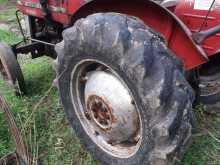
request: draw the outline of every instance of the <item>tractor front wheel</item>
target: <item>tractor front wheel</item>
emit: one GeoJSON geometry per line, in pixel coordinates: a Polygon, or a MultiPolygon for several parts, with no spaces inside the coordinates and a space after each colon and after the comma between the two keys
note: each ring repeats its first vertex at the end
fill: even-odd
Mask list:
{"type": "Polygon", "coordinates": [[[13,88],[14,91],[16,95],[21,95],[25,94],[25,84],[23,75],[19,64],[13,52],[11,47],[6,44],[2,43],[0,43],[0,78],[2,78],[6,83],[8,85],[13,88]]]}
{"type": "Polygon", "coordinates": [[[192,103],[194,99],[193,92],[185,79],[181,63],[168,49],[158,34],[153,31],[137,18],[115,13],[99,13],[77,21],[73,27],[68,29],[63,32],[64,41],[56,45],[56,49],[58,56],[56,68],[57,68],[57,81],[60,94],[61,100],[70,123],[87,150],[98,160],[103,164],[112,165],[158,165],[173,164],[175,160],[179,159],[190,139],[191,133],[192,103]]]}

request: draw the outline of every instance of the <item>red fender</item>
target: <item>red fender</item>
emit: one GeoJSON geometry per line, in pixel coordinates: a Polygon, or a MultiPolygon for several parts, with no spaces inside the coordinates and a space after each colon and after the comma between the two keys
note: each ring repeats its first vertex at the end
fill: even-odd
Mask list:
{"type": "Polygon", "coordinates": [[[182,23],[183,22],[167,9],[151,1],[141,0],[98,0],[94,0],[86,3],[76,11],[71,5],[69,5],[68,12],[73,15],[72,20],[73,24],[77,19],[88,16],[93,13],[102,12],[115,12],[127,14],[138,17],[146,23],[150,27],[161,34],[165,39],[169,48],[183,61],[185,69],[188,70],[192,69],[208,61],[208,59],[205,52],[200,46],[195,44],[191,37],[191,33],[189,29],[182,23]]]}
{"type": "MultiPolygon", "coordinates": [[[[115,12],[122,13],[135,16],[141,19],[150,27],[161,34],[165,39],[169,48],[183,61],[185,69],[188,70],[192,69],[208,61],[208,59],[205,52],[200,46],[195,44],[191,37],[191,33],[190,31],[181,20],[167,9],[155,3],[150,0],[61,0],[48,0],[49,6],[53,20],[61,23],[68,27],[74,23],[77,19],[82,18],[94,13],[101,12],[115,12]]],[[[43,17],[43,13],[40,7],[39,0],[18,0],[18,7],[22,12],[26,14],[31,15],[38,17],[43,17]]]]}

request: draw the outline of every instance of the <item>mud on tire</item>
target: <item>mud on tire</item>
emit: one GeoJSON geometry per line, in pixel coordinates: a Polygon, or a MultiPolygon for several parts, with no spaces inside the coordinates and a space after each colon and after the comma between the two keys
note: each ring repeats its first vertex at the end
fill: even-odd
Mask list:
{"type": "Polygon", "coordinates": [[[191,137],[191,132],[192,104],[194,97],[193,91],[185,79],[181,62],[177,59],[165,45],[162,38],[138,19],[130,16],[114,13],[99,13],[88,16],[87,18],[78,20],[73,27],[68,29],[63,32],[63,41],[55,46],[58,56],[56,68],[57,74],[57,82],[61,100],[70,123],[86,149],[98,160],[103,164],[114,165],[161,165],[172,164],[180,158],[191,137]],[[71,97],[71,73],[75,65],[86,59],[95,59],[111,67],[123,80],[131,91],[135,99],[141,118],[141,123],[143,128],[141,145],[136,153],[130,157],[126,158],[119,158],[111,155],[105,152],[92,141],[82,126],[75,112],[71,97]]]}

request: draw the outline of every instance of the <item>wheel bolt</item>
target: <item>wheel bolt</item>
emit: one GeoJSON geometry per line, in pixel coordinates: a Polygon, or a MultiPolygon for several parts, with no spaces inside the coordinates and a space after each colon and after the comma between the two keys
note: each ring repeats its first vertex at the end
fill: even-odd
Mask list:
{"type": "Polygon", "coordinates": [[[85,77],[81,77],[81,81],[84,82],[85,82],[89,79],[88,78],[86,75],[85,77]]]}
{"type": "Polygon", "coordinates": [[[88,111],[85,112],[85,117],[89,120],[91,120],[91,117],[88,111]]]}

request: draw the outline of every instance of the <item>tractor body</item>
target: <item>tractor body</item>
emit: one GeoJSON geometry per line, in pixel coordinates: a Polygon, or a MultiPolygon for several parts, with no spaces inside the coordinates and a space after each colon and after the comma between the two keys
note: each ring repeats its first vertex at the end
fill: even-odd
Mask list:
{"type": "MultiPolygon", "coordinates": [[[[207,11],[209,10],[210,6],[213,1],[209,1],[209,3],[207,4],[200,1],[194,1],[194,5],[192,1],[180,1],[176,7],[174,11],[174,14],[188,27],[192,34],[197,32],[210,30],[210,29],[219,25],[220,15],[220,2],[216,1],[213,5],[212,9],[208,15],[207,17],[207,11]],[[205,17],[207,19],[205,23],[204,22],[205,17]]],[[[196,44],[200,44],[203,49],[207,55],[208,56],[216,55],[220,50],[220,43],[218,42],[219,36],[220,35],[218,33],[211,35],[202,41],[201,43],[196,44]]]]}
{"type": "MultiPolygon", "coordinates": [[[[206,18],[207,13],[212,2],[212,0],[210,0],[206,3],[202,3],[198,0],[192,1],[174,1],[173,6],[168,2],[164,3],[164,6],[159,5],[151,1],[145,1],[139,0],[135,2],[120,0],[121,1],[111,0],[106,1],[98,0],[91,1],[81,0],[69,0],[63,1],[51,0],[47,1],[29,0],[18,1],[18,9],[23,13],[29,16],[31,20],[30,29],[31,27],[31,37],[37,39],[55,43],[61,39],[61,33],[64,29],[73,25],[75,21],[90,14],[100,12],[108,12],[108,11],[128,14],[139,17],[141,19],[149,26],[164,37],[169,47],[184,63],[186,70],[190,70],[197,67],[202,64],[207,62],[209,56],[216,55],[219,51],[220,46],[218,30],[212,34],[208,36],[198,43],[197,42],[193,34],[203,31],[209,34],[209,30],[219,25],[220,13],[219,1],[215,2],[210,12],[206,18]],[[50,31],[47,29],[49,33],[42,31],[43,27],[50,25],[50,31]],[[172,10],[165,9],[166,5],[167,4],[172,6],[172,10]],[[52,41],[50,33],[53,34],[55,40],[52,41]],[[37,26],[40,31],[38,32],[37,26]],[[204,19],[206,20],[204,25],[204,19]]],[[[52,54],[51,51],[45,54],[52,54]]],[[[41,50],[39,54],[42,54],[42,47],[41,50]]]]}

